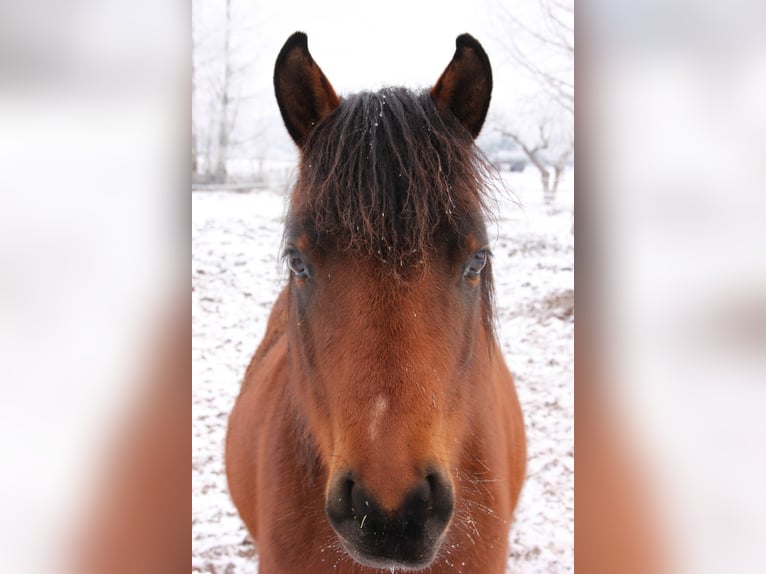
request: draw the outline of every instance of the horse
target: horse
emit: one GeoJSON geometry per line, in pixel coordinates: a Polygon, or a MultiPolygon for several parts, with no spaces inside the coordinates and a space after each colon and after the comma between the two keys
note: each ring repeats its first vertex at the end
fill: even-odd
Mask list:
{"type": "Polygon", "coordinates": [[[263,339],[251,360],[229,418],[226,442],[226,472],[231,498],[257,546],[260,574],[313,573],[372,574],[386,570],[492,574],[506,571],[510,525],[524,479],[526,448],[523,419],[513,380],[496,342],[491,257],[485,223],[492,168],[474,142],[485,120],[491,96],[492,74],[489,58],[478,41],[466,33],[457,37],[454,56],[433,87],[420,93],[397,87],[339,97],[309,52],[307,36],[298,31],[287,40],[276,59],[274,85],[281,116],[301,155],[297,178],[288,203],[283,241],[288,280],[273,306],[263,339]]]}

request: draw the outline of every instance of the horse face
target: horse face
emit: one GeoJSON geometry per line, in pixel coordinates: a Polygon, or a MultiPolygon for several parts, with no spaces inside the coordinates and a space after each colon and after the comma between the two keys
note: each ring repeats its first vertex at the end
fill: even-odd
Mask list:
{"type": "Polygon", "coordinates": [[[349,553],[362,563],[378,567],[422,567],[431,562],[452,516],[454,504],[453,468],[460,453],[475,388],[487,375],[483,372],[485,347],[477,344],[481,336],[481,283],[486,254],[475,237],[457,249],[445,246],[405,278],[392,274],[390,265],[369,257],[320,250],[301,237],[289,249],[288,259],[292,272],[288,317],[291,372],[311,433],[327,472],[326,513],[349,553]]]}
{"type": "MultiPolygon", "coordinates": [[[[416,569],[428,566],[437,553],[454,513],[456,491],[453,470],[461,456],[470,417],[481,415],[472,411],[473,398],[488,378],[487,351],[489,337],[483,320],[488,302],[482,283],[490,281],[484,228],[475,210],[450,215],[447,226],[425,226],[431,235],[419,257],[387,260],[374,249],[345,249],[343,232],[355,233],[346,216],[339,216],[338,236],[319,238],[311,226],[312,189],[303,181],[307,163],[303,157],[302,174],[291,201],[286,258],[291,271],[287,333],[291,390],[326,474],[325,503],[327,518],[350,556],[371,567],[416,569]]],[[[340,100],[308,52],[305,35],[296,34],[288,40],[278,58],[275,73],[277,99],[288,131],[305,154],[312,141],[312,129],[340,106],[340,100]]],[[[492,83],[488,60],[481,46],[468,35],[459,36],[455,56],[430,93],[433,110],[462,125],[468,138],[477,136],[486,115],[492,83]]],[[[411,199],[410,188],[404,192],[376,181],[395,205],[411,199]]],[[[408,159],[416,162],[431,141],[430,132],[423,131],[426,144],[408,148],[408,159]]],[[[434,203],[423,209],[417,206],[408,212],[427,216],[445,211],[434,203]]],[[[337,196],[324,203],[334,209],[346,200],[356,206],[360,197],[337,196]]],[[[476,190],[462,190],[467,199],[458,206],[478,203],[476,190]]],[[[441,157],[421,172],[441,172],[441,157]]],[[[338,139],[358,137],[356,129],[338,134],[338,139]]],[[[373,214],[385,226],[382,207],[373,214]]],[[[384,145],[395,146],[397,137],[387,137],[384,145]]],[[[387,179],[393,170],[382,170],[378,175],[387,179]]],[[[401,161],[398,149],[388,157],[401,161]]],[[[351,148],[364,149],[366,141],[351,148]]]]}

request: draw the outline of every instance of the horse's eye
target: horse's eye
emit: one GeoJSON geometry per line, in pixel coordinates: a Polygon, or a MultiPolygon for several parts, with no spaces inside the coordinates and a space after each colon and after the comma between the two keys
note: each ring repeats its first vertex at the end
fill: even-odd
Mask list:
{"type": "Polygon", "coordinates": [[[477,278],[486,265],[488,260],[489,254],[486,249],[482,249],[474,254],[470,262],[464,272],[464,277],[471,279],[477,278]]]}
{"type": "Polygon", "coordinates": [[[306,279],[309,275],[308,269],[301,256],[296,249],[291,249],[286,252],[286,258],[288,266],[295,277],[299,279],[306,279]]]}

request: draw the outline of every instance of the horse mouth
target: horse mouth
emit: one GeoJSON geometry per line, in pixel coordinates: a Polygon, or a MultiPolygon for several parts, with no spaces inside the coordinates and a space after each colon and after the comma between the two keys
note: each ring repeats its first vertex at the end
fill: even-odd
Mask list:
{"type": "Polygon", "coordinates": [[[421,539],[415,539],[402,537],[371,537],[367,539],[362,537],[352,542],[339,533],[337,533],[339,539],[344,550],[357,562],[364,566],[380,569],[417,570],[428,568],[433,562],[441,545],[441,539],[432,542],[421,539]]]}

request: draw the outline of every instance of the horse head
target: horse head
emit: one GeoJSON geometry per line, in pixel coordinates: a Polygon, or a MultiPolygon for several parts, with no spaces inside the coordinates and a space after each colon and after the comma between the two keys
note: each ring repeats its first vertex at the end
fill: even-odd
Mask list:
{"type": "Polygon", "coordinates": [[[458,37],[453,59],[430,90],[417,94],[398,87],[340,98],[309,53],[306,35],[296,32],[278,55],[274,78],[277,99],[285,125],[301,152],[300,173],[291,197],[285,234],[285,257],[289,270],[287,325],[289,386],[308,444],[325,477],[325,512],[343,547],[356,561],[371,567],[416,569],[429,565],[436,557],[456,512],[457,463],[464,456],[473,418],[483,416],[477,397],[485,396],[494,341],[492,329],[492,276],[482,197],[488,167],[473,143],[486,117],[492,86],[491,64],[480,44],[467,34],[458,37]]]}

